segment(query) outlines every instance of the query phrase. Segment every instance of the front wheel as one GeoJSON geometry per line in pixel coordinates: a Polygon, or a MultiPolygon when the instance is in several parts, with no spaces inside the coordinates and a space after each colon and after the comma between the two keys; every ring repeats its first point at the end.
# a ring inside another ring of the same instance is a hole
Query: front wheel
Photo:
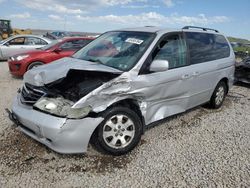
{"type": "Polygon", "coordinates": [[[100,149],[107,153],[114,155],[122,155],[127,153],[133,149],[139,143],[142,133],[142,124],[140,119],[136,113],[130,109],[125,107],[114,107],[109,109],[103,114],[104,120],[98,127],[96,131],[95,138],[93,138],[96,146],[100,149]]]}
{"type": "Polygon", "coordinates": [[[225,83],[225,82],[220,81],[222,82],[219,82],[216,87],[210,100],[210,107],[216,109],[220,108],[222,105],[226,95],[227,91],[227,87],[225,83]]]}

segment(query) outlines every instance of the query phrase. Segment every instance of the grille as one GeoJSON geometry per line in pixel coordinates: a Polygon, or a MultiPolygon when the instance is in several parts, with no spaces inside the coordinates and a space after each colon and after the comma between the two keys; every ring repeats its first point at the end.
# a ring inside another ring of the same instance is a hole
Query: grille
{"type": "Polygon", "coordinates": [[[40,98],[46,95],[46,94],[47,93],[42,90],[36,87],[26,83],[23,87],[21,93],[21,102],[28,105],[32,105],[37,102],[40,98]]]}

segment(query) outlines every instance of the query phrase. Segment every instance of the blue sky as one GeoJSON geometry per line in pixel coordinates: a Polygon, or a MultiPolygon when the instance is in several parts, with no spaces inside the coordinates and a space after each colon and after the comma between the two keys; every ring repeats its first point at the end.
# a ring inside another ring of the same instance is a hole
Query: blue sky
{"type": "Polygon", "coordinates": [[[12,27],[22,28],[66,30],[73,31],[100,32],[119,28],[152,25],[168,28],[179,28],[188,25],[202,26],[215,28],[229,36],[245,38],[250,40],[250,0],[165,0],[0,0],[0,18],[12,19],[12,27]]]}

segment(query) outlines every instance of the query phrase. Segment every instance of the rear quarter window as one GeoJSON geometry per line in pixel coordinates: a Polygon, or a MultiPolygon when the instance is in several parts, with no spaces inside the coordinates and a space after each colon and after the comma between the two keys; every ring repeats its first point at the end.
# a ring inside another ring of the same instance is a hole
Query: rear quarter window
{"type": "Polygon", "coordinates": [[[227,41],[224,36],[217,34],[201,33],[191,32],[187,32],[186,35],[187,43],[189,48],[190,54],[190,60],[191,64],[195,64],[225,58],[230,56],[230,48],[227,41]]]}

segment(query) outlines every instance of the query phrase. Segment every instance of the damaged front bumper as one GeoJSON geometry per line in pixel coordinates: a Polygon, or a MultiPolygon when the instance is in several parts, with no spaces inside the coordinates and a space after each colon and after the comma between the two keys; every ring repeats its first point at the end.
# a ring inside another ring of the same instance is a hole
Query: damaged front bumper
{"type": "Polygon", "coordinates": [[[81,119],[70,119],[57,117],[34,110],[31,106],[23,105],[20,101],[20,94],[18,94],[13,104],[12,111],[9,116],[12,121],[14,116],[14,122],[22,132],[55,151],[59,153],[82,153],[87,151],[88,144],[91,136],[97,126],[103,121],[103,117],[93,118],[88,117],[81,119]]]}

